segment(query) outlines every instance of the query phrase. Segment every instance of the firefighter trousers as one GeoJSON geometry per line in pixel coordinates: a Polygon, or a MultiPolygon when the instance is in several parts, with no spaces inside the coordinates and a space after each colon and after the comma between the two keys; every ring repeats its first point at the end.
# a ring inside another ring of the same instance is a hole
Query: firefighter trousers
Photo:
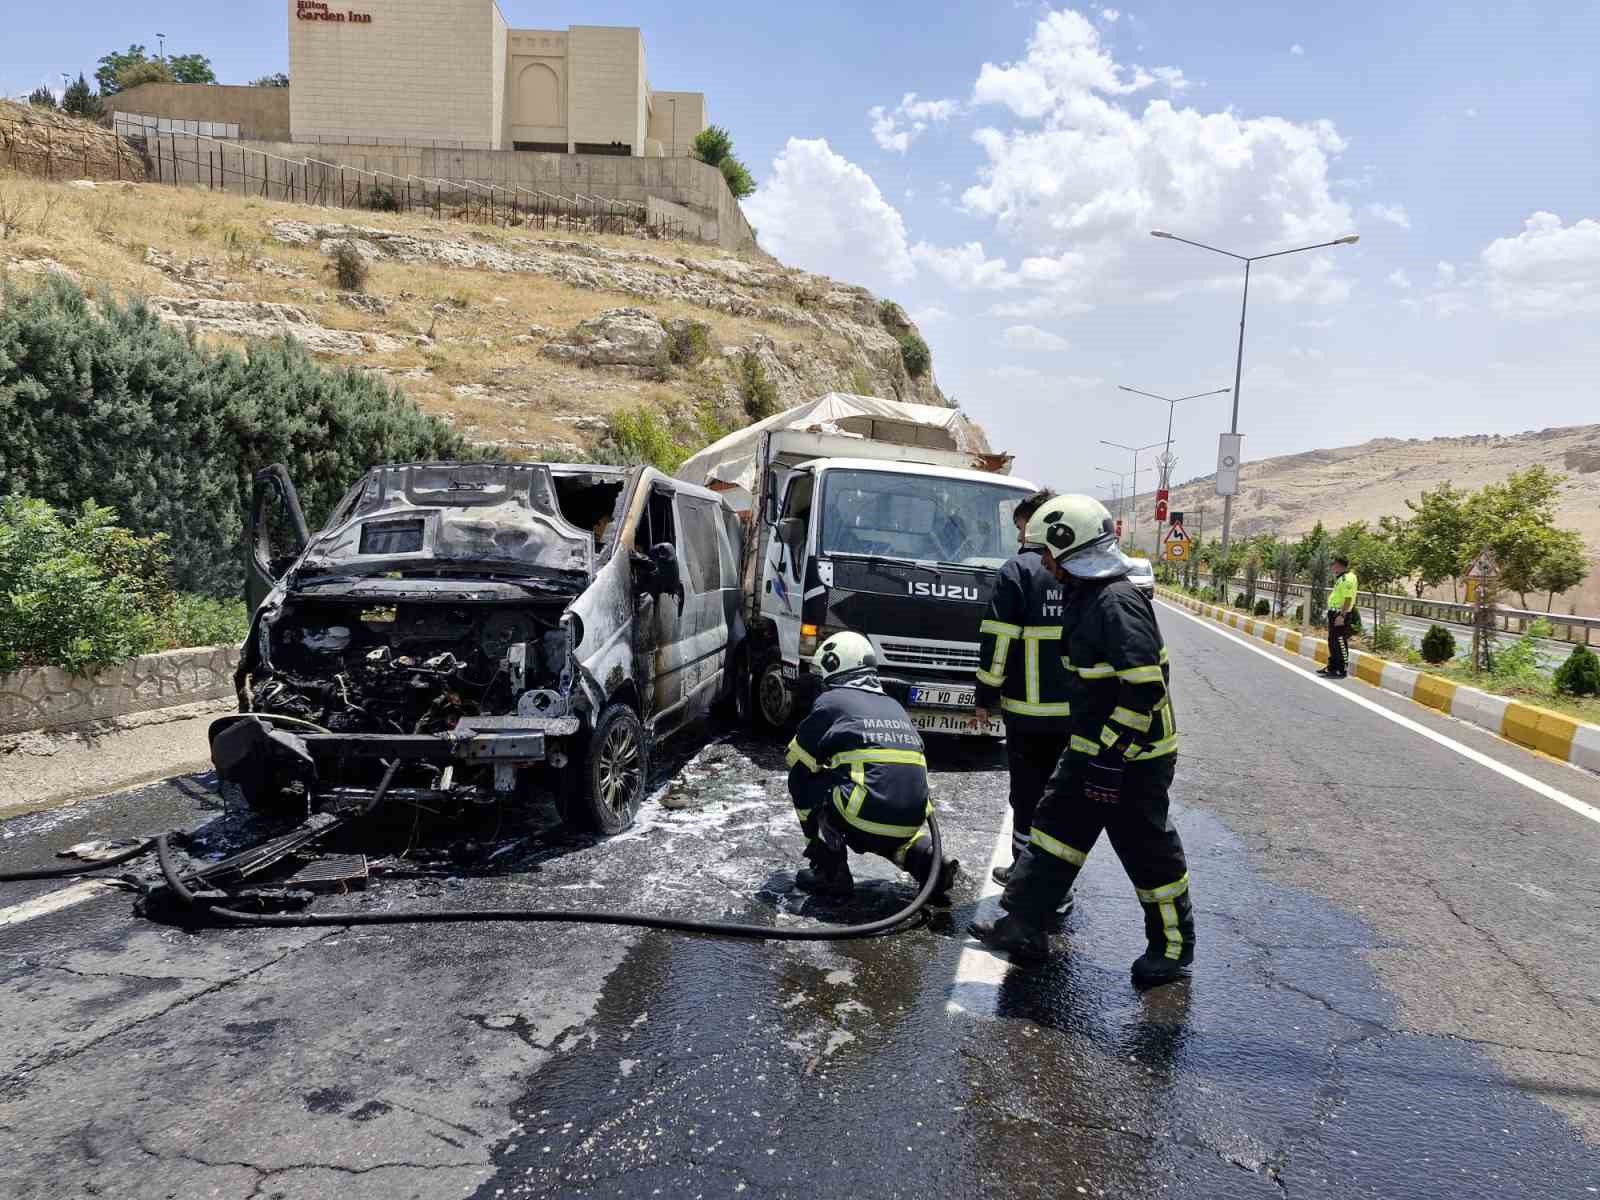
{"type": "Polygon", "coordinates": [[[852,825],[829,805],[805,810],[796,804],[796,812],[807,841],[805,857],[817,870],[832,871],[848,865],[848,851],[882,857],[910,873],[921,883],[933,867],[931,834],[924,822],[910,839],[891,837],[869,832],[852,825]]]}
{"type": "Polygon", "coordinates": [[[1020,723],[1007,722],[1006,749],[1009,773],[1009,802],[1013,817],[1012,844],[1012,862],[1018,862],[1027,846],[1037,806],[1050,778],[1067,747],[1069,739],[1068,731],[1040,733],[1017,727],[1020,723]]]}
{"type": "Polygon", "coordinates": [[[1175,755],[1125,766],[1120,800],[1110,805],[1091,801],[1084,794],[1076,754],[1065,754],[1049,781],[1034,817],[1029,844],[1012,873],[1001,902],[1002,908],[1029,928],[1042,929],[1068,893],[1103,829],[1142,903],[1148,946],[1175,960],[1193,950],[1194,926],[1186,860],[1181,841],[1170,820],[1168,791],[1175,771],[1175,755]]]}

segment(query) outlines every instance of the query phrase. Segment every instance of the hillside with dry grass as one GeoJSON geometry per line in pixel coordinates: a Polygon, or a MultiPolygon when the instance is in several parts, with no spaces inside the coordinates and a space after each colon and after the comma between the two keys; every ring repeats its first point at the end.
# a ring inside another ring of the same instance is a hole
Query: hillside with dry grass
{"type": "Polygon", "coordinates": [[[0,175],[0,273],[21,286],[44,272],[63,271],[92,294],[145,297],[163,318],[208,339],[239,343],[260,337],[293,336],[326,362],[380,374],[474,441],[525,457],[582,457],[646,414],[684,450],[767,413],[829,391],[846,391],[943,405],[930,365],[918,361],[919,334],[898,307],[854,286],[702,244],[529,230],[378,212],[350,212],[143,183],[50,182],[0,175]]]}
{"type": "MultiPolygon", "coordinates": [[[[1461,490],[1476,489],[1537,464],[1565,477],[1557,513],[1558,524],[1581,533],[1591,554],[1592,574],[1583,586],[1562,599],[1585,613],[1600,613],[1600,425],[1583,425],[1509,435],[1488,435],[1422,440],[1378,439],[1356,446],[1314,451],[1244,463],[1241,495],[1235,499],[1234,536],[1270,532],[1289,537],[1309,531],[1320,519],[1330,530],[1352,521],[1375,522],[1384,515],[1407,516],[1405,502],[1448,481],[1461,490]]],[[[1215,476],[1209,475],[1173,489],[1172,508],[1186,513],[1190,534],[1197,532],[1201,504],[1205,504],[1204,531],[1208,540],[1219,533],[1222,502],[1214,493],[1215,476]]],[[[1139,524],[1145,543],[1154,524],[1154,494],[1139,496],[1139,524]]]]}

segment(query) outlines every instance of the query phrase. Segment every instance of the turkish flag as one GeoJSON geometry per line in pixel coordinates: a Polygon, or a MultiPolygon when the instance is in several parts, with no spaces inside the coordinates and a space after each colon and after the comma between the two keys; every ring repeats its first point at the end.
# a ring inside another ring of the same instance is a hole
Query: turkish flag
{"type": "Polygon", "coordinates": [[[1122,522],[1119,518],[1115,524],[1115,536],[1119,541],[1122,536],[1122,522]]]}
{"type": "Polygon", "coordinates": [[[1155,519],[1159,522],[1164,522],[1167,518],[1169,494],[1166,489],[1162,489],[1157,492],[1156,499],[1155,519]]]}

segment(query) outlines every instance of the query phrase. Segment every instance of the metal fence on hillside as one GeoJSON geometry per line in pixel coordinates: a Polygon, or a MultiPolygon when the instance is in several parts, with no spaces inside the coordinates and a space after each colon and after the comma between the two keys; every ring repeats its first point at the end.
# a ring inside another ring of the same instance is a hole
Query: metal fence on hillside
{"type": "Polygon", "coordinates": [[[166,134],[132,140],[135,146],[143,146],[151,181],[176,187],[195,186],[305,204],[383,212],[422,212],[433,216],[493,225],[658,238],[680,238],[689,234],[685,222],[670,218],[650,218],[646,205],[580,193],[564,195],[510,185],[390,174],[309,158],[287,158],[220,140],[190,135],[166,134]]]}
{"type": "Polygon", "coordinates": [[[78,179],[139,181],[147,178],[142,159],[128,152],[120,140],[103,135],[97,136],[87,132],[69,133],[50,124],[0,117],[0,166],[20,174],[56,181],[78,179]]]}

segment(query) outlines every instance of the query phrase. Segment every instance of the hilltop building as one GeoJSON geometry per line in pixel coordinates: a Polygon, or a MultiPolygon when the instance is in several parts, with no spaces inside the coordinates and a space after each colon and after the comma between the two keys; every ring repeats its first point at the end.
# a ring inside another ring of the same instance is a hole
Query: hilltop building
{"type": "Polygon", "coordinates": [[[287,0],[291,140],[297,143],[430,144],[466,149],[506,149],[651,157],[681,157],[708,121],[703,93],[655,91],[649,81],[643,35],[636,27],[573,26],[563,30],[510,29],[495,0],[349,0],[287,0]]]}

